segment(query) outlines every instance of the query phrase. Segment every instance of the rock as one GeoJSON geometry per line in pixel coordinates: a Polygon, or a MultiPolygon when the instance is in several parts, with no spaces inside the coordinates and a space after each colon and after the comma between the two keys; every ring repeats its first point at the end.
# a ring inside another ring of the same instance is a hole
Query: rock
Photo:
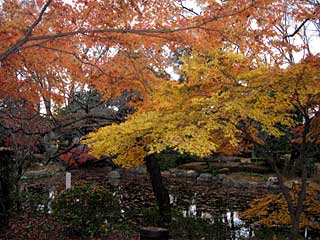
{"type": "Polygon", "coordinates": [[[315,163],[314,166],[317,173],[320,173],[320,163],[315,163]]]}
{"type": "Polygon", "coordinates": [[[287,162],[289,162],[291,158],[291,154],[284,154],[280,156],[280,160],[287,162]]]}
{"type": "Polygon", "coordinates": [[[228,168],[222,168],[218,170],[218,173],[223,174],[231,172],[230,171],[230,169],[228,168]]]}
{"type": "Polygon", "coordinates": [[[186,177],[185,171],[180,169],[174,168],[170,169],[169,168],[169,172],[173,175],[177,177],[186,177]]]}
{"type": "Polygon", "coordinates": [[[216,156],[215,159],[216,161],[221,162],[227,163],[227,162],[231,163],[229,162],[236,162],[238,161],[238,157],[227,155],[222,154],[218,154],[217,158],[216,156]]]}
{"type": "Polygon", "coordinates": [[[184,170],[179,170],[178,168],[175,172],[175,176],[178,177],[186,177],[186,174],[184,170]]]}
{"type": "Polygon", "coordinates": [[[267,181],[266,187],[271,190],[275,190],[279,189],[279,185],[278,178],[276,177],[269,177],[267,181]]]}
{"type": "Polygon", "coordinates": [[[197,178],[199,175],[199,173],[193,170],[188,170],[185,172],[186,176],[186,177],[193,178],[197,178]]]}
{"type": "Polygon", "coordinates": [[[251,182],[247,180],[235,180],[236,185],[235,186],[235,187],[244,188],[255,187],[257,186],[256,182],[251,182]]]}
{"type": "Polygon", "coordinates": [[[173,169],[169,169],[169,172],[172,174],[174,174],[178,171],[180,171],[176,168],[171,168],[173,169]]]}
{"type": "Polygon", "coordinates": [[[278,185],[273,185],[275,184],[271,185],[266,184],[267,189],[270,190],[274,190],[278,191],[280,188],[280,186],[278,185]]]}
{"type": "Polygon", "coordinates": [[[259,187],[259,183],[257,182],[248,181],[248,187],[255,188],[259,187]]]}
{"type": "MultiPolygon", "coordinates": [[[[49,165],[43,168],[40,168],[36,170],[30,170],[26,171],[22,177],[23,180],[30,179],[46,178],[52,176],[57,173],[60,172],[64,172],[66,168],[62,166],[56,165],[49,165]]],[[[38,166],[41,167],[41,165],[38,166]]]]}
{"type": "Polygon", "coordinates": [[[258,186],[258,183],[256,182],[252,182],[245,179],[241,179],[230,177],[232,176],[228,176],[222,175],[224,176],[220,176],[220,177],[222,184],[228,187],[243,188],[254,188],[258,186]]]}
{"type": "Polygon", "coordinates": [[[112,171],[108,173],[108,178],[113,179],[119,179],[120,177],[120,173],[117,171],[112,171]]]}
{"type": "Polygon", "coordinates": [[[225,177],[224,179],[223,177],[222,183],[223,185],[228,186],[233,186],[234,184],[234,183],[233,179],[229,177],[225,177]]]}
{"type": "Polygon", "coordinates": [[[208,181],[206,182],[212,181],[213,177],[212,178],[212,174],[208,173],[202,173],[198,176],[200,177],[197,177],[197,181],[208,181]]]}
{"type": "Polygon", "coordinates": [[[292,189],[294,186],[299,184],[300,183],[296,180],[290,180],[292,181],[288,181],[283,184],[287,187],[287,188],[292,189]]]}
{"type": "Polygon", "coordinates": [[[269,177],[267,181],[269,184],[278,184],[278,178],[276,177],[269,177]]]}
{"type": "Polygon", "coordinates": [[[218,181],[222,182],[223,180],[226,176],[225,174],[219,174],[216,176],[218,181]]]}
{"type": "Polygon", "coordinates": [[[113,187],[117,187],[120,183],[120,179],[118,178],[111,178],[110,177],[109,182],[113,187]]]}
{"type": "Polygon", "coordinates": [[[164,177],[170,177],[171,175],[170,171],[161,171],[161,175],[164,177]]]}
{"type": "Polygon", "coordinates": [[[251,162],[251,158],[241,158],[240,161],[241,164],[250,164],[251,162]]]}
{"type": "Polygon", "coordinates": [[[146,166],[145,165],[141,165],[141,166],[131,168],[128,170],[130,173],[137,174],[146,174],[147,172],[146,166]]]}

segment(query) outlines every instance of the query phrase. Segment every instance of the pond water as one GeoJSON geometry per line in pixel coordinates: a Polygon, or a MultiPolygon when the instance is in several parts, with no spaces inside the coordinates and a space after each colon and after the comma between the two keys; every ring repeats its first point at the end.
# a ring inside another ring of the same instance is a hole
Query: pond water
{"type": "MultiPolygon", "coordinates": [[[[287,239],[288,232],[284,230],[277,230],[267,229],[245,222],[239,217],[239,213],[247,208],[252,200],[262,196],[268,192],[263,188],[228,188],[198,181],[183,179],[164,179],[170,193],[170,202],[173,208],[173,213],[179,215],[173,218],[173,223],[170,229],[174,239],[191,239],[218,240],[263,239],[287,239]]],[[[148,178],[140,179],[127,179],[122,179],[122,180],[115,184],[110,182],[106,184],[114,185],[113,191],[121,200],[121,205],[125,213],[135,212],[137,218],[141,217],[140,211],[153,208],[155,200],[152,193],[148,178]],[[132,208],[137,208],[141,209],[133,212],[132,208]]],[[[318,239],[317,234],[306,230],[302,236],[305,239],[318,239]]],[[[150,225],[150,220],[145,212],[143,218],[139,223],[143,225],[150,225]]]]}
{"type": "MultiPolygon", "coordinates": [[[[200,239],[205,240],[221,240],[260,239],[287,239],[287,235],[286,231],[267,229],[245,222],[239,217],[239,213],[247,208],[251,200],[260,196],[266,193],[265,189],[244,188],[240,189],[229,188],[183,179],[165,179],[165,182],[168,187],[170,194],[170,199],[173,209],[173,221],[169,231],[175,240],[196,240],[200,239]]],[[[119,199],[119,203],[121,207],[121,215],[124,224],[133,224],[137,229],[142,226],[147,226],[156,225],[157,221],[157,212],[155,204],[155,199],[153,195],[148,177],[144,176],[129,176],[109,182],[107,178],[102,183],[99,179],[99,184],[103,184],[108,189],[113,192],[113,195],[119,199]]],[[[51,213],[51,202],[56,196],[57,192],[53,187],[47,192],[49,199],[46,204],[42,203],[38,205],[39,210],[46,208],[48,213],[51,213]]],[[[316,234],[307,230],[301,235],[305,239],[319,239],[316,234]]]]}

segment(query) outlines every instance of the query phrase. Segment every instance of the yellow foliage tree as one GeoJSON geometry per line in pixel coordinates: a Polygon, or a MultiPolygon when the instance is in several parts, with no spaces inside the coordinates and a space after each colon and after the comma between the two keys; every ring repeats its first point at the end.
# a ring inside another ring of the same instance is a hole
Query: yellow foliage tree
{"type": "Polygon", "coordinates": [[[244,56],[218,49],[213,49],[203,53],[195,53],[185,58],[182,70],[187,76],[187,81],[181,84],[169,82],[158,85],[150,103],[128,119],[123,123],[105,127],[86,136],[82,142],[88,144],[93,154],[99,157],[103,155],[115,156],[115,162],[124,167],[129,167],[141,164],[154,154],[167,149],[172,149],[200,156],[207,156],[215,152],[236,152],[244,139],[262,145],[266,144],[265,135],[278,137],[288,132],[282,130],[303,124],[304,130],[300,152],[300,157],[303,167],[303,179],[298,206],[294,206],[293,201],[284,185],[278,169],[276,169],[280,182],[281,187],[285,194],[294,228],[298,227],[301,214],[301,205],[305,197],[306,179],[306,171],[307,135],[310,129],[311,120],[319,110],[320,85],[319,56],[310,56],[300,63],[284,69],[276,67],[250,63],[244,56]],[[296,121],[296,114],[302,115],[304,119],[303,123],[296,121]]]}

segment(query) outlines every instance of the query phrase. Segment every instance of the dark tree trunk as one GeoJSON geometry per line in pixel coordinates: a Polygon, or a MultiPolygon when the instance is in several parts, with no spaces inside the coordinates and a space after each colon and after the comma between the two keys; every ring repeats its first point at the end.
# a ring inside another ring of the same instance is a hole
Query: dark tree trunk
{"type": "Polygon", "coordinates": [[[158,163],[154,156],[155,155],[150,155],[145,158],[145,160],[146,166],[149,173],[153,189],[158,205],[159,209],[160,219],[159,226],[163,227],[167,227],[170,225],[171,221],[171,208],[168,190],[165,187],[162,181],[162,178],[159,164],[158,163]]]}
{"type": "Polygon", "coordinates": [[[301,217],[301,216],[303,209],[303,204],[306,197],[307,179],[307,172],[305,164],[303,166],[302,173],[301,186],[300,190],[297,194],[298,201],[296,205],[294,202],[290,194],[290,192],[287,186],[285,186],[285,182],[281,173],[279,169],[276,164],[278,160],[277,154],[274,154],[273,159],[274,160],[270,160],[271,163],[276,173],[279,183],[280,189],[286,200],[291,220],[291,232],[289,236],[289,240],[297,240],[299,237],[299,228],[301,217]]]}
{"type": "Polygon", "coordinates": [[[12,180],[12,160],[13,162],[12,156],[12,152],[9,150],[4,148],[0,148],[0,228],[7,225],[8,224],[9,216],[9,212],[11,204],[10,197],[12,191],[14,186],[12,180]]]}

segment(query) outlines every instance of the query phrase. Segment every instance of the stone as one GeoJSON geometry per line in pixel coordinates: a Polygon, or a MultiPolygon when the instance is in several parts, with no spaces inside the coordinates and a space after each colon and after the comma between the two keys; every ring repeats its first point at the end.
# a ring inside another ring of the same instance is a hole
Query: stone
{"type": "Polygon", "coordinates": [[[120,177],[120,173],[117,171],[112,171],[108,173],[108,178],[113,179],[119,179],[120,177]]]}
{"type": "Polygon", "coordinates": [[[278,178],[276,177],[269,177],[267,181],[268,183],[273,184],[278,184],[278,178]]]}
{"type": "Polygon", "coordinates": [[[218,154],[215,158],[216,161],[221,162],[227,163],[234,162],[238,162],[238,157],[228,155],[222,154],[218,154]]]}
{"type": "Polygon", "coordinates": [[[197,181],[208,181],[206,182],[212,181],[212,174],[208,173],[202,173],[198,176],[200,177],[197,177],[197,181]]]}
{"type": "Polygon", "coordinates": [[[248,181],[248,187],[255,188],[259,187],[259,183],[258,182],[248,181]]]}
{"type": "Polygon", "coordinates": [[[171,175],[170,171],[161,171],[161,175],[164,177],[170,177],[171,175]]]}
{"type": "Polygon", "coordinates": [[[223,180],[226,176],[225,174],[219,174],[216,176],[218,181],[222,182],[223,180]]]}
{"type": "Polygon", "coordinates": [[[243,164],[250,164],[251,162],[251,158],[240,158],[240,163],[243,164]]]}
{"type": "Polygon", "coordinates": [[[290,180],[292,181],[288,181],[283,184],[287,187],[287,188],[292,189],[294,186],[299,184],[300,183],[296,180],[290,180]]]}
{"type": "Polygon", "coordinates": [[[186,176],[186,177],[191,178],[197,178],[199,175],[199,173],[193,170],[188,170],[185,172],[186,176]]]}
{"type": "Polygon", "coordinates": [[[141,166],[130,168],[128,171],[133,174],[146,174],[147,172],[147,170],[145,165],[141,165],[141,166]]]}
{"type": "Polygon", "coordinates": [[[173,169],[169,169],[169,171],[171,174],[175,174],[177,170],[178,172],[178,169],[176,168],[171,168],[173,169]]]}
{"type": "Polygon", "coordinates": [[[267,181],[266,187],[271,190],[274,190],[279,189],[279,185],[278,178],[276,177],[269,177],[267,181]]]}
{"type": "Polygon", "coordinates": [[[120,178],[110,178],[108,182],[114,187],[117,187],[120,183],[120,178]]]}
{"type": "Polygon", "coordinates": [[[316,172],[320,174],[320,163],[315,163],[314,165],[316,172]]]}
{"type": "Polygon", "coordinates": [[[218,170],[218,173],[223,174],[231,172],[230,171],[230,169],[228,168],[222,168],[218,170]]]}
{"type": "Polygon", "coordinates": [[[234,186],[238,188],[246,188],[250,187],[250,182],[246,180],[236,180],[232,179],[234,180],[234,184],[236,184],[234,186]]]}
{"type": "Polygon", "coordinates": [[[226,177],[222,180],[222,184],[229,187],[235,187],[237,184],[235,180],[233,178],[229,177],[226,177]]]}
{"type": "Polygon", "coordinates": [[[71,173],[70,172],[66,172],[66,183],[65,187],[66,185],[66,190],[71,189],[71,173]]]}
{"type": "Polygon", "coordinates": [[[179,170],[178,168],[175,172],[175,176],[178,177],[186,177],[185,171],[183,170],[179,170]]]}

